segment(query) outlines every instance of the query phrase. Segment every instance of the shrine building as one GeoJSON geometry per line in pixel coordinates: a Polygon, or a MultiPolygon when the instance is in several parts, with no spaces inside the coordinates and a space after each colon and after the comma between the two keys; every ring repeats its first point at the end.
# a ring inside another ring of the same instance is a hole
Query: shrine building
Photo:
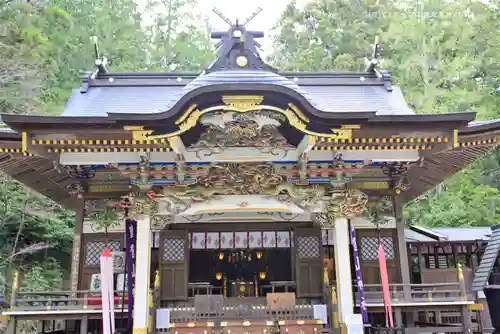
{"type": "Polygon", "coordinates": [[[95,71],[86,74],[79,89],[74,90],[61,116],[1,115],[6,127],[0,130],[0,169],[11,177],[76,213],[70,283],[65,292],[23,294],[14,283],[10,309],[3,313],[9,317],[8,334],[15,334],[16,323],[27,320],[64,321],[66,333],[102,333],[99,258],[105,247],[112,249],[115,265],[115,315],[118,328],[126,328],[128,319],[133,318],[133,334],[142,334],[168,331],[174,334],[204,333],[316,333],[329,328],[333,333],[360,319],[367,311],[366,325],[385,325],[379,242],[383,248],[395,325],[409,329],[408,333],[437,332],[470,332],[478,330],[477,296],[468,289],[478,259],[474,257],[487,243],[480,240],[447,241],[426,230],[405,229],[401,207],[496,148],[500,129],[500,121],[474,122],[475,113],[417,114],[409,107],[400,88],[392,84],[390,73],[377,67],[377,47],[364,72],[283,73],[262,61],[255,39],[263,34],[246,30],[244,26],[233,25],[227,32],[212,34],[220,40],[217,58],[203,73],[114,73],[107,71],[104,58],[97,58],[95,71]],[[458,320],[444,330],[437,320],[446,312],[453,312],[458,320]],[[445,254],[465,260],[443,269],[441,263],[445,254]],[[134,280],[135,292],[131,295],[128,280],[134,280]]]}

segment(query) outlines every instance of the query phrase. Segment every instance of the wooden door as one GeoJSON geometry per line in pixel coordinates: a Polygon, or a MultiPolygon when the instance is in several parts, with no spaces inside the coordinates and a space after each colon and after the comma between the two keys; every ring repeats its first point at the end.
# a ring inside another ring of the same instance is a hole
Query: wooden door
{"type": "MultiPolygon", "coordinates": [[[[379,260],[378,259],[378,232],[373,229],[357,229],[357,238],[361,269],[363,277],[363,284],[381,284],[379,260]]],[[[397,244],[397,233],[396,229],[380,229],[380,235],[386,259],[388,278],[390,284],[401,282],[399,255],[397,244]]]]}
{"type": "Polygon", "coordinates": [[[322,253],[321,228],[299,228],[295,230],[295,240],[294,244],[297,293],[297,297],[321,297],[323,292],[323,274],[322,253]]]}
{"type": "Polygon", "coordinates": [[[188,230],[166,230],[161,232],[160,237],[159,265],[161,285],[161,300],[186,300],[188,297],[188,279],[189,257],[189,253],[188,230]]]}

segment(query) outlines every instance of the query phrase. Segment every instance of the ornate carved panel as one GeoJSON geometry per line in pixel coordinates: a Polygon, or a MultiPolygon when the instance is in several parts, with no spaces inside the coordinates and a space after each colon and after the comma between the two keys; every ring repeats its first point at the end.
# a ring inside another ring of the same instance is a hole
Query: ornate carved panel
{"type": "Polygon", "coordinates": [[[164,240],[164,247],[163,262],[183,262],[185,258],[185,250],[184,239],[178,238],[169,238],[164,240]]]}
{"type": "Polygon", "coordinates": [[[284,116],[280,114],[264,111],[241,113],[216,111],[205,115],[201,117],[200,122],[207,128],[201,135],[199,141],[191,147],[197,148],[218,147],[248,147],[252,146],[263,147],[292,147],[277,129],[286,120],[284,116]]]}
{"type": "MultiPolygon", "coordinates": [[[[378,260],[378,237],[361,237],[360,240],[361,256],[362,260],[369,261],[373,261],[378,260]]],[[[386,259],[391,260],[395,260],[395,255],[393,241],[393,237],[381,237],[381,241],[384,251],[386,259]]]]}
{"type": "MultiPolygon", "coordinates": [[[[107,244],[103,241],[90,241],[86,243],[85,264],[87,266],[96,266],[100,264],[100,256],[104,249],[107,244]]],[[[120,251],[120,241],[108,241],[108,247],[112,252],[116,252],[120,251]]]]}

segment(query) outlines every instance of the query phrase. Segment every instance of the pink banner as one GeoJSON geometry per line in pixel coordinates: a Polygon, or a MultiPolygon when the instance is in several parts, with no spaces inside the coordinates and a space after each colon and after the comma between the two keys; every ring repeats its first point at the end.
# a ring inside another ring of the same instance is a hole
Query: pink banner
{"type": "Polygon", "coordinates": [[[101,292],[102,306],[103,328],[103,334],[112,334],[115,332],[114,313],[113,281],[113,267],[112,256],[110,250],[106,247],[101,255],[100,259],[101,269],[101,292]]]}
{"type": "Polygon", "coordinates": [[[379,236],[378,254],[380,270],[381,280],[383,293],[385,313],[386,313],[386,326],[390,328],[394,327],[392,312],[391,298],[390,295],[388,278],[386,258],[385,259],[385,254],[381,240],[379,236]]]}

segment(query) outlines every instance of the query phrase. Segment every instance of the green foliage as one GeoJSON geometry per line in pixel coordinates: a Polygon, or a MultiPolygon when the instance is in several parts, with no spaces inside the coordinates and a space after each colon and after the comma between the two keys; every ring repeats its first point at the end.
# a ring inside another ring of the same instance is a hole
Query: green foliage
{"type": "Polygon", "coordinates": [[[324,1],[312,1],[301,11],[296,5],[294,0],[287,6],[274,30],[275,34],[273,38],[275,47],[270,59],[281,71],[345,71],[349,70],[360,71],[364,70],[364,57],[368,55],[375,38],[388,23],[385,18],[386,11],[390,12],[392,6],[389,1],[357,1],[328,0],[324,1]]]}
{"type": "Polygon", "coordinates": [[[72,235],[72,229],[74,225],[74,215],[56,204],[27,189],[21,184],[1,175],[0,180],[0,271],[5,273],[8,278],[14,269],[20,268],[28,277],[34,263],[47,268],[57,268],[56,272],[46,271],[47,279],[62,274],[58,266],[69,269],[72,235]],[[49,266],[57,261],[58,267],[49,266]]]}
{"type": "Polygon", "coordinates": [[[94,227],[98,230],[102,230],[107,231],[111,227],[117,226],[119,223],[119,217],[117,213],[117,209],[114,207],[106,206],[101,209],[95,212],[90,216],[94,221],[94,227]]]}
{"type": "Polygon", "coordinates": [[[46,291],[61,290],[63,281],[62,270],[58,262],[53,260],[49,260],[41,263],[35,263],[28,268],[25,272],[25,277],[21,282],[20,291],[24,292],[37,291],[46,291]]]}
{"type": "MultiPolygon", "coordinates": [[[[51,0],[37,2],[21,1],[0,2],[0,92],[0,113],[16,113],[59,114],[73,90],[81,84],[81,70],[92,70],[94,66],[94,50],[90,40],[92,36],[98,36],[100,52],[109,59],[108,68],[113,71],[201,71],[214,56],[205,19],[192,13],[197,1],[167,0],[147,2],[145,10],[138,8],[134,0],[51,0]]],[[[24,273],[23,290],[60,288],[62,277],[69,270],[74,214],[0,174],[0,272],[4,272],[8,283],[13,270],[19,268],[24,273]]],[[[116,212],[111,208],[107,208],[95,217],[98,227],[106,229],[117,223],[116,212]]]]}
{"type": "Polygon", "coordinates": [[[206,19],[195,14],[195,8],[198,1],[188,0],[148,0],[145,7],[146,25],[146,32],[150,42],[149,65],[148,69],[152,71],[179,71],[200,72],[210,64],[213,60],[215,55],[213,46],[210,37],[210,29],[206,19]]]}
{"type": "MultiPolygon", "coordinates": [[[[390,1],[373,1],[313,0],[301,10],[294,2],[287,6],[275,28],[274,44],[276,49],[269,59],[281,70],[325,71],[364,70],[364,57],[370,57],[375,36],[380,36],[382,57],[381,66],[392,70],[395,83],[401,86],[410,105],[415,111],[425,113],[438,113],[476,111],[479,119],[500,118],[500,78],[498,73],[500,36],[500,13],[492,2],[463,0],[453,1],[428,0],[390,1]]],[[[472,166],[407,206],[405,215],[413,223],[436,226],[473,226],[497,224],[500,218],[498,209],[500,201],[499,158],[497,154],[472,166]]]]}
{"type": "Polygon", "coordinates": [[[429,226],[448,226],[452,227],[463,226],[479,226],[496,225],[500,220],[500,189],[498,185],[499,153],[496,153],[475,164],[444,183],[434,190],[420,197],[405,209],[405,217],[410,221],[429,226]]]}

